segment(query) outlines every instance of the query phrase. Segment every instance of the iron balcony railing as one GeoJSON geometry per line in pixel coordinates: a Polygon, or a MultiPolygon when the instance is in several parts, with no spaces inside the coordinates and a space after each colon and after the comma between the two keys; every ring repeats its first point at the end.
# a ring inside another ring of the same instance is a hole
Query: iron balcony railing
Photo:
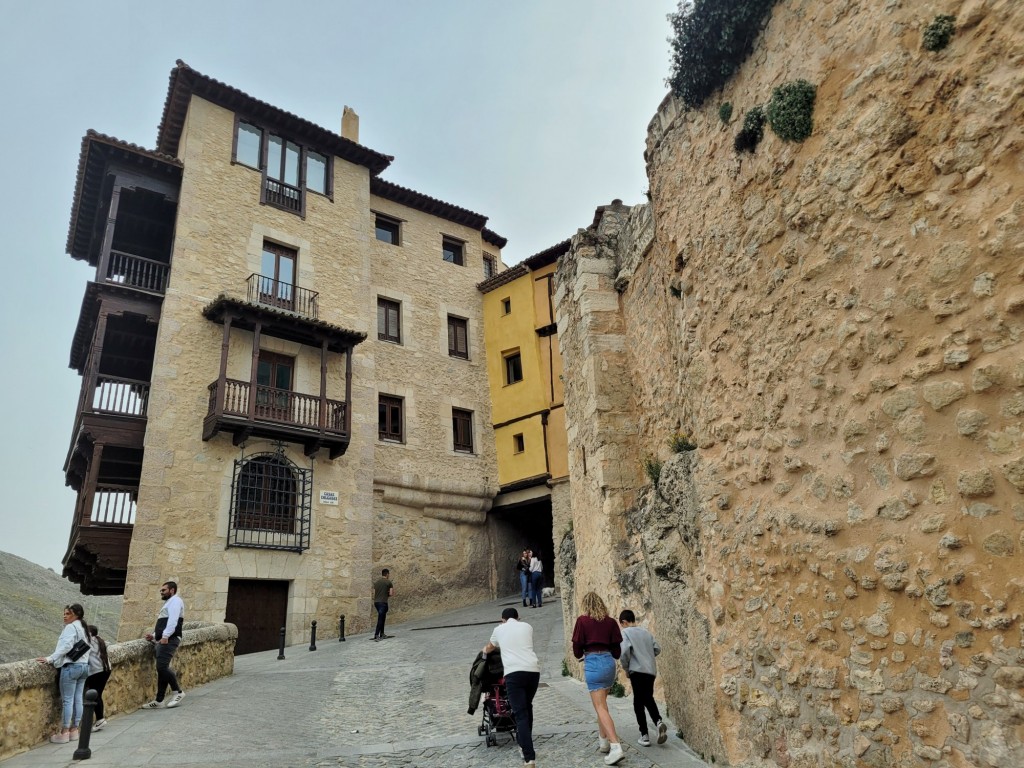
{"type": "Polygon", "coordinates": [[[169,266],[170,265],[121,251],[111,250],[107,273],[105,277],[106,282],[120,284],[161,294],[165,293],[169,266]]]}
{"type": "Polygon", "coordinates": [[[318,319],[318,292],[304,288],[253,272],[247,280],[247,301],[251,303],[258,303],[291,311],[312,319],[318,319]]]}
{"type": "MultiPolygon", "coordinates": [[[[256,398],[253,407],[253,419],[257,421],[278,423],[284,425],[341,434],[346,434],[345,403],[326,398],[258,385],[256,389],[256,398]]],[[[221,413],[226,416],[249,418],[250,396],[250,383],[232,379],[222,379],[209,384],[209,417],[217,414],[219,404],[221,413]],[[223,384],[223,393],[218,398],[219,386],[223,384]]]]}

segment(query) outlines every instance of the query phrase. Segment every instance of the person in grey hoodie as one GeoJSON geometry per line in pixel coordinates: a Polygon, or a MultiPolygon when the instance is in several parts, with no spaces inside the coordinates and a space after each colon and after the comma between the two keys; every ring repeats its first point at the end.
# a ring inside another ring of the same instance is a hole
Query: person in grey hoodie
{"type": "Polygon", "coordinates": [[[646,713],[650,714],[658,733],[657,744],[663,744],[667,739],[667,726],[662,719],[654,698],[653,689],[657,672],[655,658],[660,652],[660,646],[650,632],[644,628],[636,625],[636,618],[634,612],[628,609],[620,612],[619,619],[622,635],[620,663],[630,680],[634,697],[634,710],[641,735],[637,744],[647,747],[651,745],[648,729],[646,713]]]}

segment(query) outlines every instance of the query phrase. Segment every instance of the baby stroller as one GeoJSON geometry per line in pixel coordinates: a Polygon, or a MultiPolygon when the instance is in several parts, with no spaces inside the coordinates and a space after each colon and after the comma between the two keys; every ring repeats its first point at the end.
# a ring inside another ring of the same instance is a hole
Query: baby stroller
{"type": "Polygon", "coordinates": [[[486,735],[486,747],[498,745],[497,733],[510,733],[512,742],[516,742],[516,727],[514,715],[507,694],[504,678],[503,676],[497,683],[491,686],[489,690],[485,692],[482,709],[482,721],[478,729],[478,735],[486,735]]]}

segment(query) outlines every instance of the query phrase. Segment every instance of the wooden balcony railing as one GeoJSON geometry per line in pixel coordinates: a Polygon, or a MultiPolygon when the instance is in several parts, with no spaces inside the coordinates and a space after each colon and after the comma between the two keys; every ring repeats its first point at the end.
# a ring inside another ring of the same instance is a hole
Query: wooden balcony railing
{"type": "Polygon", "coordinates": [[[93,390],[90,411],[97,413],[102,413],[132,416],[146,416],[150,383],[143,381],[99,375],[93,390]]]}
{"type": "MultiPolygon", "coordinates": [[[[258,422],[271,422],[289,426],[340,434],[346,434],[345,403],[331,399],[263,386],[256,386],[253,419],[258,422]]],[[[218,411],[225,416],[249,418],[250,383],[232,379],[214,381],[209,387],[209,407],[208,418],[216,416],[218,411]],[[223,383],[223,394],[218,398],[219,388],[223,383]]]]}
{"type": "Polygon", "coordinates": [[[169,266],[170,265],[121,251],[111,250],[107,272],[105,276],[106,282],[121,284],[161,294],[165,293],[169,266]]]}
{"type": "Polygon", "coordinates": [[[138,488],[134,486],[116,485],[97,485],[93,498],[93,502],[88,524],[95,525],[105,525],[132,526],[135,521],[138,488]]]}
{"type": "Polygon", "coordinates": [[[266,305],[288,310],[312,319],[318,319],[318,292],[303,288],[255,273],[247,279],[247,301],[266,305]]]}
{"type": "Polygon", "coordinates": [[[265,202],[269,204],[295,212],[302,212],[302,189],[268,177],[265,181],[265,202]]]}

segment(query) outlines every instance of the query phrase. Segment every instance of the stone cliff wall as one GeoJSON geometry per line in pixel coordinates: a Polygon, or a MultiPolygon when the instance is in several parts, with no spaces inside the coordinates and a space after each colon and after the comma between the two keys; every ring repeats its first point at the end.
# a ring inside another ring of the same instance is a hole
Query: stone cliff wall
{"type": "Polygon", "coordinates": [[[710,758],[736,765],[818,766],[1014,766],[1024,764],[1024,559],[1024,199],[1021,194],[1024,136],[1024,7],[1008,0],[918,3],[895,0],[779,2],[753,56],[713,103],[690,113],[668,98],[650,125],[648,149],[651,207],[606,206],[597,225],[579,234],[559,267],[557,296],[572,469],[572,530],[561,546],[576,562],[563,576],[573,600],[590,587],[604,593],[611,609],[636,608],[669,648],[660,672],[665,696],[689,743],[710,758]],[[736,155],[732,139],[745,111],[770,99],[772,87],[798,77],[817,85],[813,136],[802,144],[785,144],[769,131],[753,155],[736,155]],[[937,54],[921,50],[921,29],[939,12],[958,16],[951,46],[937,54]],[[699,450],[673,456],[665,441],[679,431],[692,437],[699,450]],[[654,488],[640,467],[645,455],[667,460],[654,488]],[[734,124],[721,124],[718,105],[734,104],[734,124]],[[647,215],[653,220],[653,242],[644,234],[647,215]]]}

